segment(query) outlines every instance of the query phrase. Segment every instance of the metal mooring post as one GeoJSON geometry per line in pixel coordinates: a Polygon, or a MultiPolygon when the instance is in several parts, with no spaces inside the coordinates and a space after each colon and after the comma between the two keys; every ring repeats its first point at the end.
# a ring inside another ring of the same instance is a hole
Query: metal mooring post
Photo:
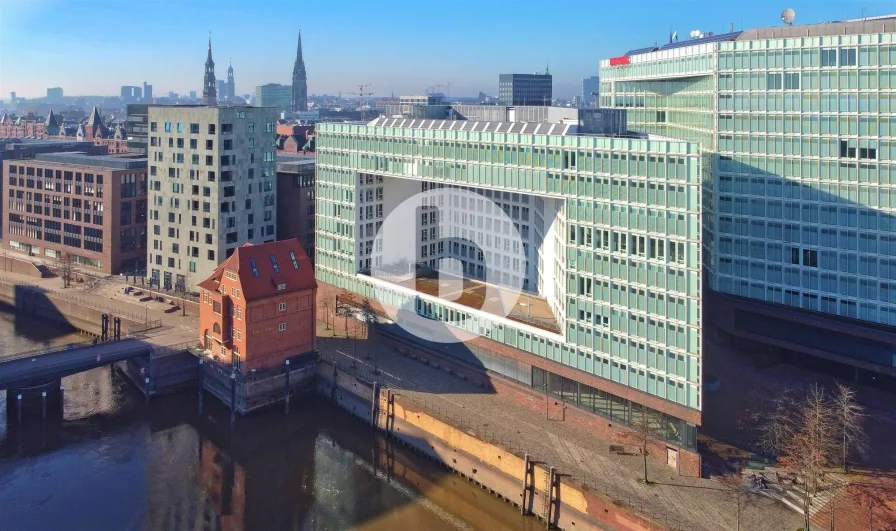
{"type": "Polygon", "coordinates": [[[203,361],[200,357],[198,367],[199,374],[198,375],[198,409],[199,415],[203,415],[203,401],[204,397],[203,390],[203,382],[204,376],[203,365],[203,361]]]}
{"type": "Polygon", "coordinates": [[[290,409],[290,392],[289,388],[290,368],[290,360],[286,359],[285,362],[285,386],[284,390],[285,394],[285,412],[288,416],[290,409]]]}
{"type": "Polygon", "coordinates": [[[20,422],[21,424],[22,418],[22,410],[23,396],[20,392],[18,395],[17,393],[17,414],[18,422],[20,422]]]}
{"type": "Polygon", "coordinates": [[[235,418],[236,410],[235,412],[236,392],[236,371],[232,370],[230,377],[231,381],[231,404],[230,427],[232,433],[235,425],[235,418]]]}
{"type": "Polygon", "coordinates": [[[46,419],[47,413],[47,393],[46,391],[42,391],[42,419],[46,419]]]}

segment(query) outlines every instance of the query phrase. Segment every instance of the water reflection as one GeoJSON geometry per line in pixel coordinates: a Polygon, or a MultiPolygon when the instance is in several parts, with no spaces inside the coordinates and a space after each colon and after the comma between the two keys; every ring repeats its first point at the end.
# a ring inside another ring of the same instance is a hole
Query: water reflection
{"type": "Polygon", "coordinates": [[[6,422],[6,407],[0,407],[0,494],[4,531],[43,529],[90,530],[180,530],[243,531],[366,529],[374,531],[424,529],[428,530],[525,529],[538,522],[522,519],[515,509],[474,486],[377,435],[365,425],[316,397],[304,399],[288,418],[278,409],[239,420],[234,435],[230,434],[227,409],[207,396],[206,415],[198,417],[195,391],[162,397],[147,405],[126,382],[106,367],[62,380],[66,388],[64,414],[54,422],[26,419],[21,425],[6,422]]]}

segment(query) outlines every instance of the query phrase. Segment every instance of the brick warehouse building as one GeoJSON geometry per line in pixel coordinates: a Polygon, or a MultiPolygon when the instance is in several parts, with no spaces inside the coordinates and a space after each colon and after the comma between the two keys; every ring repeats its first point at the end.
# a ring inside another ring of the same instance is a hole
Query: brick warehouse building
{"type": "Polygon", "coordinates": [[[3,162],[3,196],[8,199],[4,209],[3,239],[8,248],[55,260],[65,251],[72,256],[75,264],[110,274],[133,270],[142,267],[146,252],[147,180],[147,159],[108,155],[93,155],[76,152],[39,154],[28,160],[9,160],[3,162]]]}
{"type": "Polygon", "coordinates": [[[257,245],[247,244],[240,247],[205,280],[199,284],[201,298],[199,324],[200,342],[219,361],[236,367],[244,374],[253,370],[282,366],[286,359],[313,352],[316,348],[315,331],[315,300],[317,287],[311,262],[297,239],[290,239],[257,245]]]}

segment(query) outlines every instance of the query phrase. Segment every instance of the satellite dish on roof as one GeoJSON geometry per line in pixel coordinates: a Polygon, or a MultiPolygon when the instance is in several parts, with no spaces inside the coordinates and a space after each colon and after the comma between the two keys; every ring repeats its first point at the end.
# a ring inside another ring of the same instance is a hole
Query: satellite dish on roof
{"type": "Polygon", "coordinates": [[[787,8],[782,12],[781,17],[782,21],[787,25],[791,25],[794,20],[796,15],[795,11],[791,8],[787,8]]]}

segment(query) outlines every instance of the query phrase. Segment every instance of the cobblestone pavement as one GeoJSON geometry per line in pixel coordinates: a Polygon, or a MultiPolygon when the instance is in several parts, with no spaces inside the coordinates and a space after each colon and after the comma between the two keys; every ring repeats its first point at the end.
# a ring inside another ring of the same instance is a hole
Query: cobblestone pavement
{"type": "MultiPolygon", "coordinates": [[[[677,529],[712,530],[737,528],[735,504],[730,494],[716,481],[676,476],[675,471],[659,463],[649,462],[649,476],[655,485],[642,485],[636,481],[642,474],[643,461],[637,456],[610,456],[607,452],[609,441],[598,439],[582,430],[559,421],[549,420],[508,398],[491,393],[444,371],[411,359],[376,341],[332,336],[345,334],[342,330],[327,330],[323,323],[318,323],[319,349],[325,355],[344,358],[345,366],[354,367],[361,375],[386,385],[398,383],[408,397],[425,405],[451,420],[460,421],[480,435],[505,446],[531,453],[564,473],[586,481],[590,486],[631,507],[677,529]],[[352,361],[356,351],[359,361],[352,361]]],[[[802,517],[775,501],[751,493],[741,510],[741,530],[798,529],[802,517]]]]}

